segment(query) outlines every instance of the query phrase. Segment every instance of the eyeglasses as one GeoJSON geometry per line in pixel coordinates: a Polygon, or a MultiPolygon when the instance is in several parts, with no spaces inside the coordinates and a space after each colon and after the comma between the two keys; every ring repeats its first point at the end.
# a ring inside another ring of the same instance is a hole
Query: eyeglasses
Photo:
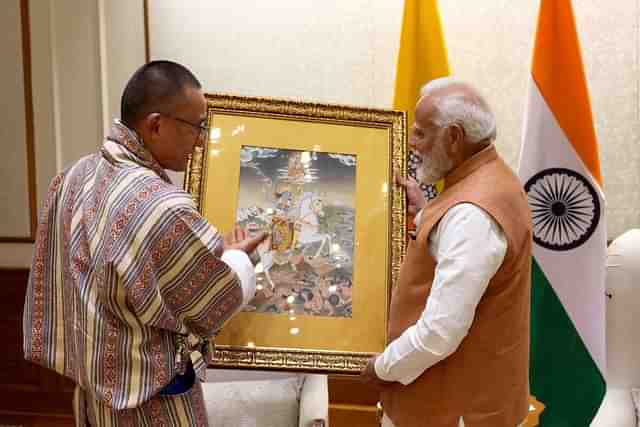
{"type": "Polygon", "coordinates": [[[163,113],[159,113],[166,117],[174,120],[181,123],[188,125],[198,131],[198,138],[201,140],[205,140],[209,132],[209,127],[206,123],[206,119],[197,124],[192,123],[184,119],[167,114],[163,113]]]}

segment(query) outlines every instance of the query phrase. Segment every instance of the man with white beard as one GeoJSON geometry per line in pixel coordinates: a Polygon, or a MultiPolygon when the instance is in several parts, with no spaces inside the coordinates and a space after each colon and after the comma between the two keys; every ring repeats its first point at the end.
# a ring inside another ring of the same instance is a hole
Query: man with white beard
{"type": "Polygon", "coordinates": [[[422,89],[409,145],[422,159],[417,178],[426,183],[434,183],[444,177],[446,189],[433,201],[426,203],[416,180],[396,176],[397,184],[406,188],[410,212],[416,212],[417,235],[410,242],[392,298],[389,317],[389,344],[383,353],[371,358],[361,375],[363,381],[380,390],[383,409],[383,426],[408,427],[515,427],[525,419],[528,409],[529,329],[532,229],[530,212],[526,196],[517,177],[498,155],[493,145],[496,134],[495,118],[484,98],[470,85],[451,78],[443,78],[431,82],[422,89]]]}

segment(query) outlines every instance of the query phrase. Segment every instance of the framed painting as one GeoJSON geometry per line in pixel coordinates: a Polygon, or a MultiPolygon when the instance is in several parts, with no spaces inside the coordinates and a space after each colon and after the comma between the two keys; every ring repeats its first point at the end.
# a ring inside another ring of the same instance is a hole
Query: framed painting
{"type": "Polygon", "coordinates": [[[223,234],[239,224],[250,233],[265,229],[270,235],[258,248],[256,297],[223,327],[216,339],[213,366],[352,374],[358,374],[371,354],[383,351],[387,340],[387,325],[390,291],[396,281],[405,249],[405,193],[393,183],[393,170],[406,174],[406,118],[403,112],[269,99],[216,95],[207,95],[210,132],[206,145],[194,152],[185,177],[185,186],[195,199],[202,214],[223,234]]]}

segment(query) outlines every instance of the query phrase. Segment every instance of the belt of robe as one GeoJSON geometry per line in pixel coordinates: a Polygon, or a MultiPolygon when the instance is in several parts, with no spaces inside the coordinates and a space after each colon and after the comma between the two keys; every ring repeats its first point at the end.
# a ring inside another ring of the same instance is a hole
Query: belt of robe
{"type": "Polygon", "coordinates": [[[196,376],[191,360],[189,360],[184,374],[179,374],[174,377],[172,381],[168,384],[161,390],[160,389],[159,395],[166,396],[177,395],[185,393],[190,390],[193,386],[195,382],[196,376]]]}

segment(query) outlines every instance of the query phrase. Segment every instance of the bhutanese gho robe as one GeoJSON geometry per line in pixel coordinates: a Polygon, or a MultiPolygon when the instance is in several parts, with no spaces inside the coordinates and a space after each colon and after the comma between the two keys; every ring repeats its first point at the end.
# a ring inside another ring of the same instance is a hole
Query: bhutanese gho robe
{"type": "MultiPolygon", "coordinates": [[[[74,380],[86,397],[88,412],[96,416],[97,407],[117,415],[120,410],[145,407],[177,374],[184,373],[189,357],[198,371],[203,373],[209,351],[209,340],[243,303],[243,290],[239,276],[213,252],[223,243],[220,234],[198,212],[190,195],[171,184],[166,174],[133,132],[116,121],[99,152],[82,159],[53,179],[40,215],[34,254],[25,302],[23,327],[25,358],[74,380]]],[[[167,398],[157,398],[162,401],[146,412],[157,416],[167,398]]],[[[197,381],[191,393],[201,395],[189,401],[203,401],[197,381]]],[[[111,425],[126,425],[115,420],[111,425]]],[[[188,408],[194,413],[201,409],[188,408]]]]}

